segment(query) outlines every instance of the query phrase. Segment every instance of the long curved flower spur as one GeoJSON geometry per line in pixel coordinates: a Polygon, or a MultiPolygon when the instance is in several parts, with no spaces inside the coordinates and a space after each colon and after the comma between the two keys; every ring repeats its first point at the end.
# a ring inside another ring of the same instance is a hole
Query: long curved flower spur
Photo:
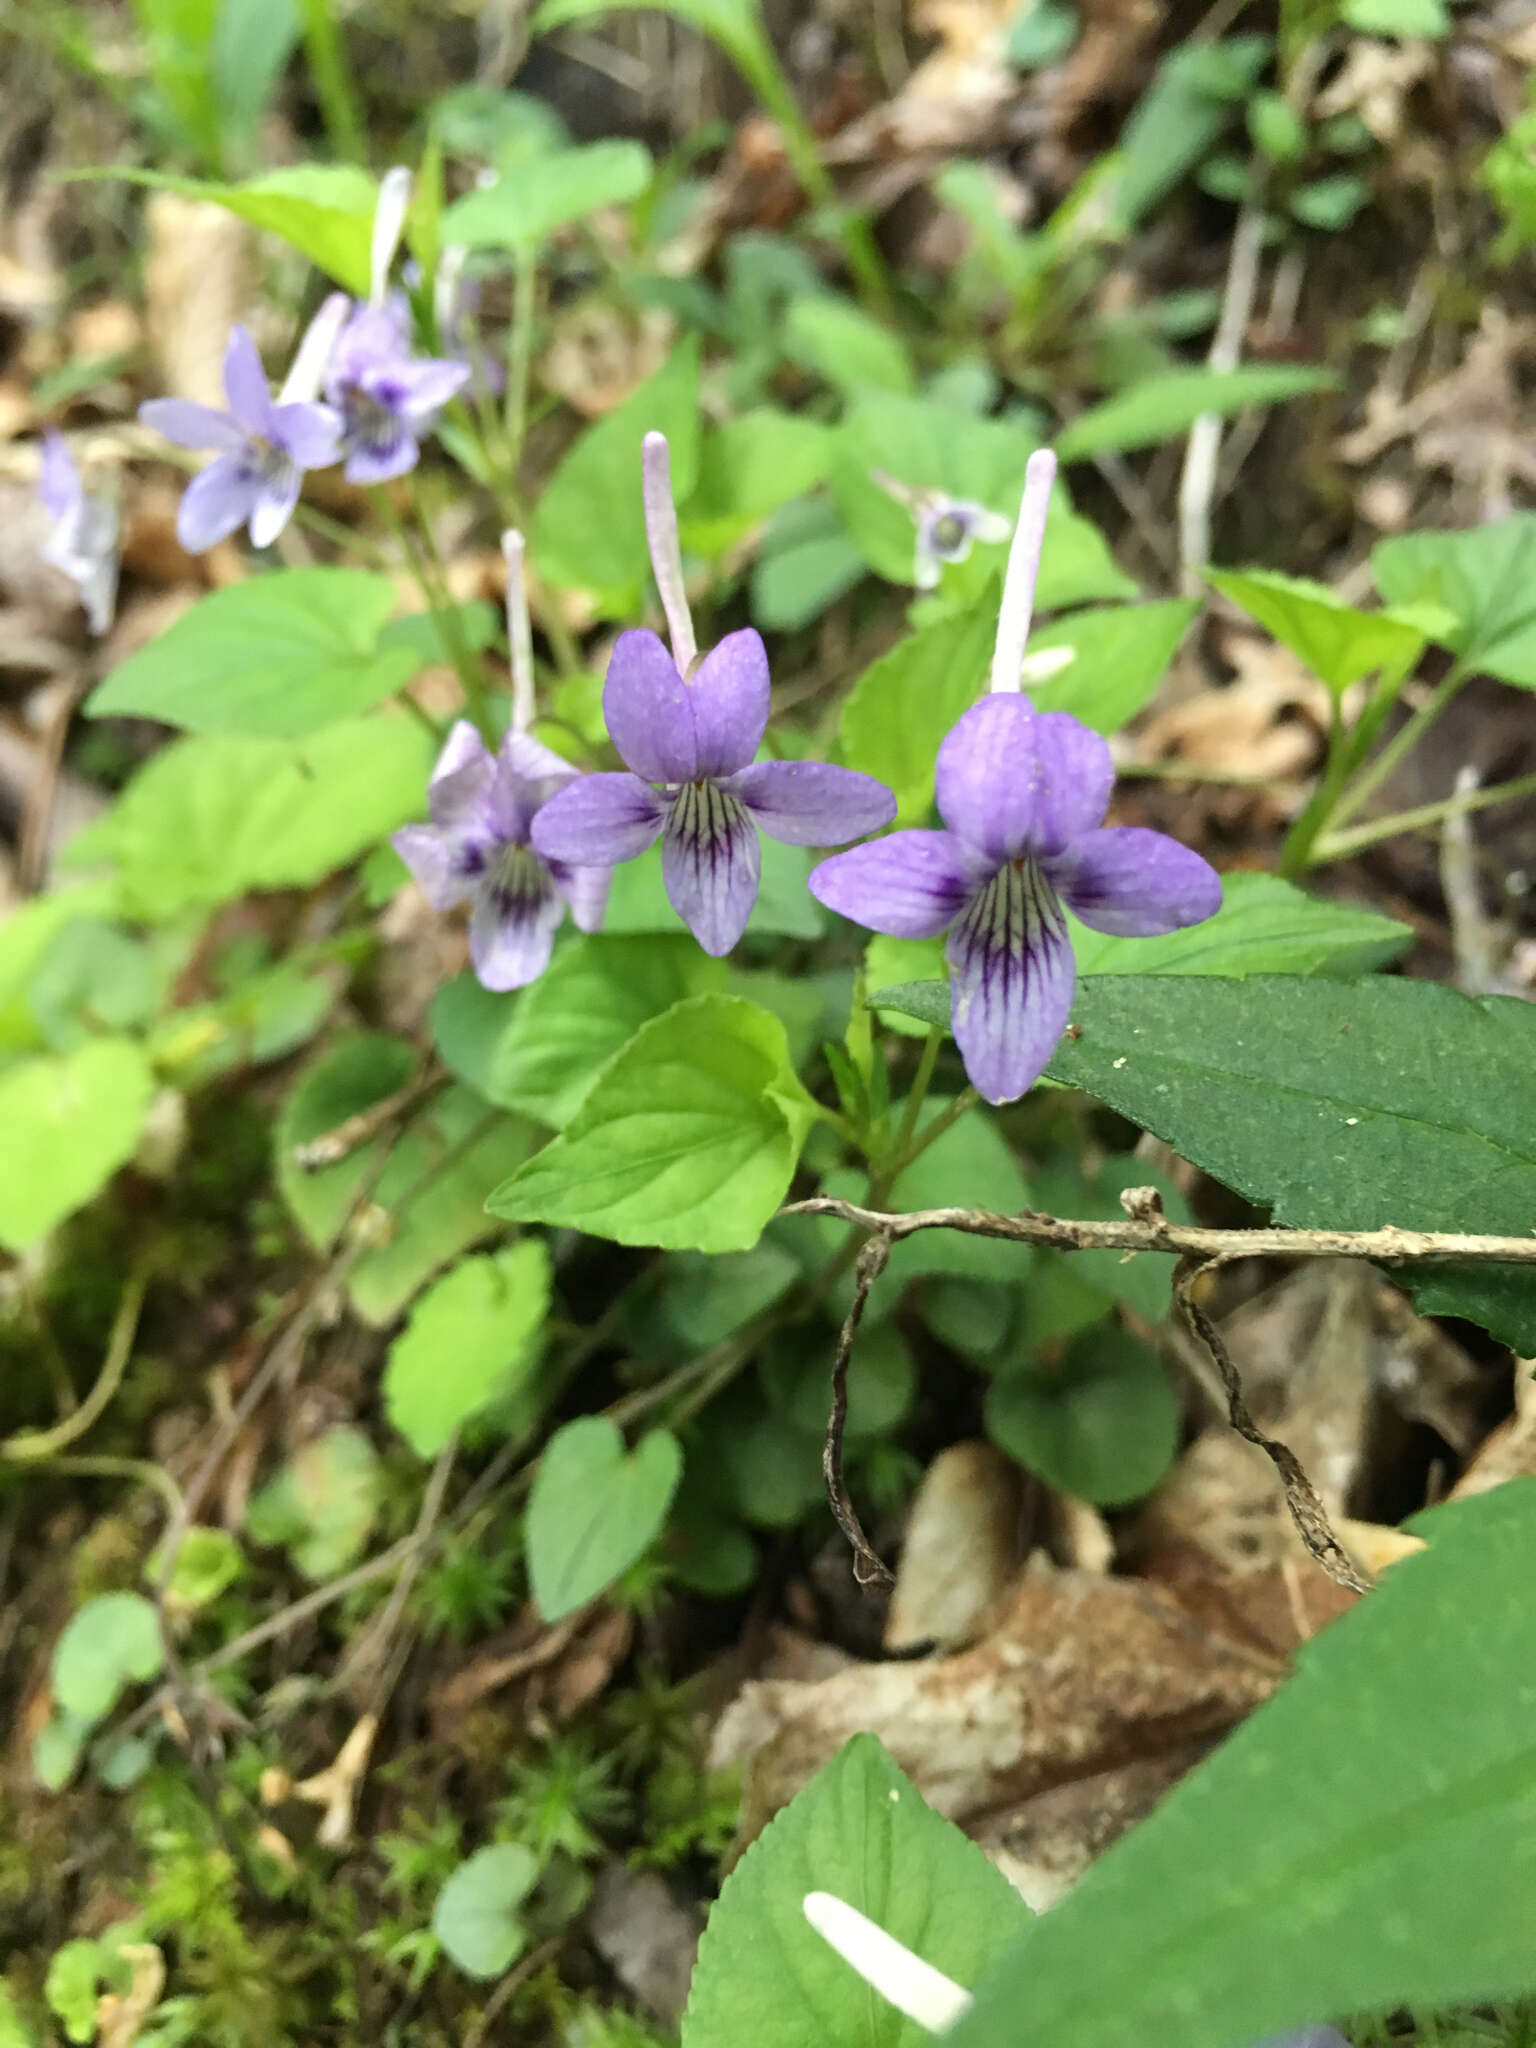
{"type": "Polygon", "coordinates": [[[761,865],[759,830],[786,844],[815,846],[837,845],[892,822],[896,801],[882,783],[855,771],[815,762],[754,762],[768,721],[770,689],[766,651],[751,628],[728,635],[695,667],[696,645],[686,600],[665,438],[653,433],[645,437],[642,460],[647,530],[656,579],[669,624],[673,653],[648,629],[621,634],[607,670],[603,701],[607,730],[628,771],[587,775],[552,798],[533,823],[532,844],[549,860],[616,865],[637,856],[661,838],[664,882],[669,901],[708,954],[724,956],[741,938],[758,893],[761,865]]]}
{"type": "Polygon", "coordinates": [[[1203,921],[1221,906],[1221,879],[1201,856],[1155,830],[1102,826],[1115,775],[1106,740],[1067,713],[1037,713],[1019,688],[1055,457],[1040,450],[1027,465],[1025,496],[1010,554],[989,693],[962,716],[940,745],[935,796],[945,830],[905,830],[834,856],[813,870],[808,886],[822,903],[872,930],[894,936],[924,939],[946,933],[953,992],[952,1028],[971,1082],[993,1104],[1016,1100],[1039,1079],[1067,1025],[1077,976],[1063,906],[1093,929],[1125,937],[1159,934],[1203,921]]]}
{"type": "Polygon", "coordinates": [[[392,835],[393,845],[439,912],[471,902],[470,949],[475,974],[485,988],[503,992],[533,982],[549,963],[556,931],[568,908],[578,929],[590,933],[602,925],[611,878],[609,867],[585,867],[545,858],[530,844],[531,828],[543,805],[576,779],[579,771],[530,735],[534,706],[531,638],[522,572],[523,536],[511,531],[502,538],[507,564],[507,611],[513,685],[513,714],[510,729],[494,756],[472,723],[461,719],[451,731],[428,788],[430,824],[405,826],[392,835]]]}
{"type": "Polygon", "coordinates": [[[40,553],[74,583],[92,633],[99,637],[107,632],[113,620],[118,582],[118,513],[114,500],[102,494],[88,493],[66,440],[52,427],[44,434],[40,460],[39,497],[53,525],[40,553]]]}

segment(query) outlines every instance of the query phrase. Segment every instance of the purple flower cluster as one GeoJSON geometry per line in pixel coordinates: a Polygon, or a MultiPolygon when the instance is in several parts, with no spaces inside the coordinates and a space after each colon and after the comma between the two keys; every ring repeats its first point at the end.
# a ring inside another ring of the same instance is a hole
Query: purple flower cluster
{"type": "Polygon", "coordinates": [[[307,331],[277,401],[271,395],[256,346],[243,326],[233,329],[223,365],[227,412],[179,398],[149,401],[139,409],[142,421],[180,446],[216,449],[215,459],[189,484],[178,513],[178,536],[189,551],[201,553],[245,524],[254,546],[269,546],[287,525],[298,501],[303,473],[344,461],[348,481],[373,485],[400,476],[419,461],[421,436],[472,374],[467,364],[412,356],[409,306],[403,295],[388,293],[387,280],[410,203],[410,174],[396,168],[383,179],[374,227],[372,291],[368,302],[354,306],[344,293],[330,295],[307,331]]]}

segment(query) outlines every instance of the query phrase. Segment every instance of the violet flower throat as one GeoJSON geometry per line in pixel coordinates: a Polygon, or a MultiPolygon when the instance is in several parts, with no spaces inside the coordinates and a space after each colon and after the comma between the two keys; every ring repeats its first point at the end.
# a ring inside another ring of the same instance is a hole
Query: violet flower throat
{"type": "Polygon", "coordinates": [[[988,693],[958,720],[938,749],[935,801],[945,830],[902,830],[826,859],[809,876],[810,891],[826,906],[878,933],[907,938],[946,937],[952,981],[952,1027],[970,1082],[993,1104],[1016,1100],[1039,1079],[1067,1025],[1077,977],[1064,909],[1095,930],[1125,937],[1159,934],[1203,921],[1221,906],[1221,880],[1203,857],[1155,830],[1102,826],[1115,776],[1107,741],[1068,713],[1038,713],[1021,692],[1021,675],[1056,458],[1041,450],[1027,464],[1025,493],[1011,548],[988,693]]]}

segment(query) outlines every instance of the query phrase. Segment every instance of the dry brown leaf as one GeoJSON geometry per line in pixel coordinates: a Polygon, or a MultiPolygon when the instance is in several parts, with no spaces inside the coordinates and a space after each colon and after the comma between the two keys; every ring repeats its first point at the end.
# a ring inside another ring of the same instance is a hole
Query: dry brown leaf
{"type": "Polygon", "coordinates": [[[1452,1491],[1451,1498],[1456,1499],[1484,1492],[1510,1479],[1536,1473],[1536,1360],[1515,1360],[1515,1410],[1485,1441],[1452,1491]]]}
{"type": "Polygon", "coordinates": [[[749,1842],[854,1732],[874,1731],[932,1806],[950,1818],[970,1822],[1063,1781],[1083,1778],[1223,1732],[1272,1692],[1284,1669],[1279,1660],[1212,1633],[1188,1617],[1166,1591],[1134,1581],[1059,1570],[1038,1563],[1026,1573],[996,1631],[970,1649],[936,1660],[860,1665],[817,1683],[759,1681],[747,1684],[717,1724],[708,1755],[711,1766],[745,1765],[742,1837],[749,1842]]]}
{"type": "Polygon", "coordinates": [[[1433,71],[1436,59],[1430,46],[1423,42],[1386,43],[1362,37],[1351,37],[1339,70],[1313,100],[1313,114],[1323,120],[1354,112],[1379,143],[1391,145],[1403,132],[1406,98],[1413,87],[1433,71]]]}
{"type": "Polygon", "coordinates": [[[553,335],[539,367],[543,382],[587,418],[596,418],[614,409],[668,358],[677,323],[665,309],[653,307],[635,309],[590,297],[557,317],[553,335]]]}
{"type": "Polygon", "coordinates": [[[124,1944],[119,1951],[120,1957],[129,1963],[131,1972],[129,1991],[125,1994],[103,1993],[98,2000],[95,2018],[97,2031],[96,2048],[132,2048],[144,2023],[159,2002],[166,1980],[166,1967],[161,1950],[152,1943],[124,1944]]]}
{"type": "Polygon", "coordinates": [[[224,408],[223,359],[230,330],[242,311],[249,285],[250,232],[244,223],[220,207],[157,190],[146,201],[144,219],[147,248],[144,277],[146,327],[165,393],[224,408]]]}

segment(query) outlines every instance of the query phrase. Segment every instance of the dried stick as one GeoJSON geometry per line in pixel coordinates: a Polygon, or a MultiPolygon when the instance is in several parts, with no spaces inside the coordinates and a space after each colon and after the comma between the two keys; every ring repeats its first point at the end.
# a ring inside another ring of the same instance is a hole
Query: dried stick
{"type": "Polygon", "coordinates": [[[1191,1329],[1214,1361],[1227,1396],[1229,1425],[1271,1461],[1282,1483],[1287,1508],[1310,1556],[1334,1581],[1358,1594],[1369,1590],[1371,1583],[1361,1572],[1335,1536],[1321,1500],[1293,1451],[1285,1444],[1264,1434],[1256,1425],[1246,1403],[1237,1369],[1218,1329],[1194,1297],[1194,1289],[1200,1278],[1224,1262],[1218,1258],[1201,1262],[1186,1257],[1175,1272],[1175,1296],[1191,1329]]]}
{"type": "Polygon", "coordinates": [[[1536,1238],[1412,1231],[1389,1225],[1370,1231],[1310,1230],[1267,1227],[1223,1229],[1177,1224],[1150,1204],[1133,1206],[1146,1190],[1131,1190],[1121,1199],[1134,1212],[1128,1221],[1062,1219],[1026,1209],[1016,1216],[956,1207],[890,1214],[829,1197],[813,1197],[783,1207],[781,1215],[827,1215],[898,1241],[921,1230],[940,1228],[1066,1251],[1088,1249],[1170,1252],[1208,1260],[1255,1256],[1352,1257],[1387,1264],[1428,1260],[1461,1260],[1536,1265],[1536,1238]]]}
{"type": "MultiPolygon", "coordinates": [[[[1197,418],[1188,437],[1179,497],[1181,591],[1197,595],[1201,587],[1199,571],[1210,558],[1211,516],[1221,443],[1222,419],[1210,412],[1197,418]]],[[[1217,331],[1208,356],[1208,366],[1214,373],[1236,369],[1255,297],[1265,218],[1261,197],[1246,201],[1235,228],[1217,331]]]]}
{"type": "Polygon", "coordinates": [[[854,1577],[861,1586],[892,1583],[892,1574],[868,1542],[848,1492],[843,1469],[843,1441],[847,1412],[847,1374],[856,1335],[871,1289],[889,1261],[892,1234],[879,1228],[861,1249],[855,1267],[855,1292],[839,1337],[831,1375],[831,1407],[822,1455],[824,1483],[831,1512],[854,1553],[854,1577]]]}

